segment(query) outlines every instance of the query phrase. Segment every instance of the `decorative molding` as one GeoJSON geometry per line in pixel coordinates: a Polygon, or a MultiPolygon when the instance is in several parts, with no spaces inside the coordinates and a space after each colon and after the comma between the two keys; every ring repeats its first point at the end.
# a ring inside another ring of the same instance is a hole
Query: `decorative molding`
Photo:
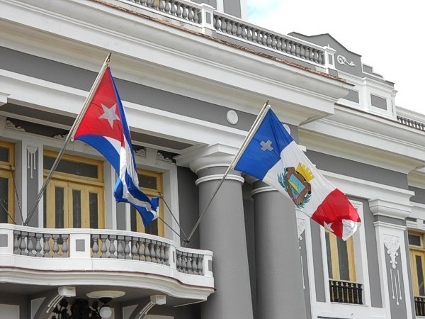
{"type": "Polygon", "coordinates": [[[38,150],[38,148],[33,146],[27,146],[27,169],[31,170],[30,171],[30,177],[32,180],[33,176],[33,172],[37,170],[37,161],[36,154],[38,150]]]}
{"type": "MultiPolygon", "coordinates": [[[[297,223],[297,231],[298,237],[299,249],[301,252],[301,241],[303,240],[303,236],[302,235],[305,231],[306,224],[306,220],[302,218],[298,218],[296,219],[297,223]]],[[[304,270],[304,266],[303,257],[300,251],[300,260],[302,276],[302,286],[305,291],[306,285],[305,287],[305,282],[304,275],[305,277],[304,270]]]]}
{"type": "Polygon", "coordinates": [[[347,58],[346,57],[342,55],[338,55],[337,58],[337,62],[342,65],[346,65],[345,64],[352,67],[354,67],[357,65],[352,61],[348,62],[347,58]]]}
{"type": "MultiPolygon", "coordinates": [[[[222,180],[224,176],[224,174],[212,174],[214,175],[210,175],[199,178],[195,181],[195,185],[198,185],[204,182],[218,180],[222,180]]],[[[232,180],[237,181],[241,183],[244,183],[244,178],[240,176],[236,175],[229,174],[223,179],[228,180],[232,180]]]]}
{"type": "Polygon", "coordinates": [[[15,124],[9,120],[6,120],[6,126],[5,126],[7,129],[19,131],[21,132],[25,132],[25,128],[24,130],[23,128],[19,126],[15,126],[15,124]]]}
{"type": "Polygon", "coordinates": [[[142,158],[146,158],[146,150],[145,148],[141,148],[135,151],[134,152],[135,156],[142,157],[142,158]]]}
{"type": "Polygon", "coordinates": [[[269,192],[277,192],[277,191],[274,187],[268,186],[264,186],[262,187],[256,188],[251,191],[251,196],[253,196],[260,193],[269,192]]]}
{"type": "Polygon", "coordinates": [[[230,109],[227,113],[227,120],[230,124],[234,124],[233,125],[238,123],[238,116],[236,112],[237,111],[231,110],[230,109]]]}
{"type": "Polygon", "coordinates": [[[298,240],[301,241],[302,241],[302,234],[304,233],[306,226],[306,220],[302,218],[297,218],[297,226],[298,240]]]}
{"type": "Polygon", "coordinates": [[[401,244],[400,242],[400,238],[396,236],[390,235],[384,235],[383,238],[383,242],[387,250],[387,254],[390,255],[390,263],[391,265],[394,270],[397,266],[396,257],[400,254],[397,252],[399,249],[401,244]]]}
{"type": "Polygon", "coordinates": [[[55,139],[58,140],[65,140],[67,136],[67,134],[58,134],[52,137],[55,139]]]}
{"type": "Polygon", "coordinates": [[[157,151],[156,158],[157,161],[160,161],[169,163],[173,163],[173,154],[172,154],[168,152],[157,151]]]}
{"type": "Polygon", "coordinates": [[[390,261],[391,267],[389,270],[391,285],[391,289],[390,293],[394,301],[395,299],[398,306],[403,298],[401,290],[400,269],[398,267],[396,259],[399,254],[398,250],[400,249],[401,243],[400,237],[391,235],[383,235],[383,242],[387,253],[390,257],[390,261]]]}

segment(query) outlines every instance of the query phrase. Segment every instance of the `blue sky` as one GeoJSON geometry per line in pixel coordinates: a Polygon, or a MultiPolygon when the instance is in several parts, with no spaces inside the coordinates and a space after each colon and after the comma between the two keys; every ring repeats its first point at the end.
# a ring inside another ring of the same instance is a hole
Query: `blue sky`
{"type": "Polygon", "coordinates": [[[425,114],[425,80],[425,0],[358,0],[354,1],[334,0],[247,0],[248,12],[248,21],[283,34],[287,34],[293,31],[308,35],[314,35],[324,33],[329,33],[350,51],[362,55],[362,62],[373,67],[374,71],[382,76],[387,80],[395,83],[397,92],[395,105],[425,114]]]}

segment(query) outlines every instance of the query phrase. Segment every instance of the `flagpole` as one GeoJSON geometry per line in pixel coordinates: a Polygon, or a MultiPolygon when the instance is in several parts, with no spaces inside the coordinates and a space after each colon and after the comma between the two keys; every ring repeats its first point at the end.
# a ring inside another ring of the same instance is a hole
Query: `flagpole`
{"type": "Polygon", "coordinates": [[[62,157],[69,142],[73,140],[74,132],[76,128],[80,124],[81,120],[85,113],[92,99],[94,94],[97,89],[110,60],[111,54],[109,53],[106,58],[96,78],[88,95],[85,100],[83,107],[73,124],[64,142],[64,144],[58,154],[44,182],[42,187],[39,192],[35,202],[30,211],[23,225],[27,226],[35,211],[36,210],[40,200],[43,195],[48,184],[62,157]]]}
{"type": "Polygon", "coordinates": [[[232,161],[226,170],[220,182],[207,205],[204,209],[188,236],[186,240],[184,240],[185,243],[189,243],[191,238],[199,225],[203,217],[209,208],[212,202],[222,185],[225,179],[229,173],[234,167],[235,163],[239,160],[241,155],[245,150],[247,146],[251,140],[254,134],[257,132],[259,125],[262,121],[268,109],[270,108],[268,99],[260,111],[252,125],[240,148],[232,161]]]}

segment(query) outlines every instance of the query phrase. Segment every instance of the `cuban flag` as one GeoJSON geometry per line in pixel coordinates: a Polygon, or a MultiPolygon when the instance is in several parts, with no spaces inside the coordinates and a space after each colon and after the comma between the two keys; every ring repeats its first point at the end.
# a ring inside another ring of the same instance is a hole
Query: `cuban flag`
{"type": "Polygon", "coordinates": [[[123,106],[109,67],[107,67],[91,100],[88,105],[87,109],[82,116],[73,136],[73,140],[80,140],[90,145],[101,153],[113,167],[117,173],[118,177],[114,190],[114,195],[117,202],[127,202],[134,206],[141,215],[144,225],[148,225],[151,221],[157,218],[158,198],[149,199],[149,197],[140,190],[134,155],[128,126],[123,106]]]}
{"type": "Polygon", "coordinates": [[[273,187],[286,196],[290,198],[299,209],[315,221],[337,236],[345,240],[355,233],[361,222],[359,215],[346,196],[326,179],[322,175],[314,166],[288,133],[273,111],[268,106],[260,116],[257,129],[252,132],[251,136],[241,149],[240,155],[235,158],[235,169],[255,177],[273,187]]]}

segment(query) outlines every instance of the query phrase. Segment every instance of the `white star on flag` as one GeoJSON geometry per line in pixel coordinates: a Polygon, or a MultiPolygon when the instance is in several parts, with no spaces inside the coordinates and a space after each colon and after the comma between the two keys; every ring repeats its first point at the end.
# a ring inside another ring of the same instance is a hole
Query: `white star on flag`
{"type": "Polygon", "coordinates": [[[101,105],[101,106],[104,112],[99,118],[100,119],[107,119],[112,129],[115,119],[116,120],[120,120],[116,113],[116,104],[109,108],[106,106],[102,104],[101,105]]]}
{"type": "Polygon", "coordinates": [[[353,235],[357,228],[354,221],[345,219],[342,220],[343,228],[343,236],[348,238],[349,237],[352,235],[353,235]]]}
{"type": "Polygon", "coordinates": [[[334,231],[332,228],[332,224],[334,223],[328,223],[324,222],[323,227],[327,230],[331,232],[335,232],[334,231]]]}

